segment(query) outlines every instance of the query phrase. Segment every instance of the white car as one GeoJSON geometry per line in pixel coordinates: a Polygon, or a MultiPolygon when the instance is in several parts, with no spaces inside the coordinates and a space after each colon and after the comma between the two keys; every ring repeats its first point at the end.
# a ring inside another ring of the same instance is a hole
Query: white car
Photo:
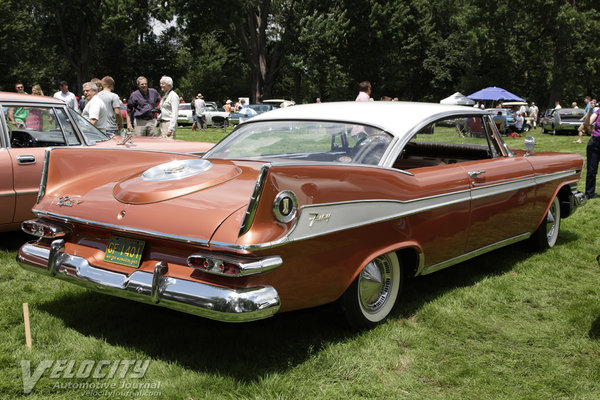
{"type": "Polygon", "coordinates": [[[204,114],[206,118],[206,122],[208,126],[221,126],[225,127],[229,125],[229,117],[230,113],[223,111],[218,110],[216,107],[211,104],[207,104],[205,107],[205,112],[204,114]]]}
{"type": "Polygon", "coordinates": [[[178,125],[191,125],[193,124],[193,120],[191,104],[189,103],[180,103],[179,106],[178,115],[177,122],[178,120],[178,125]]]}

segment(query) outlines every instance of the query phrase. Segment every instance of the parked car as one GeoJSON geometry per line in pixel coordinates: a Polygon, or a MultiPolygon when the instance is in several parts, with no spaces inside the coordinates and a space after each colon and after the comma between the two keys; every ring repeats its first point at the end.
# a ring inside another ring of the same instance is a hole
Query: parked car
{"type": "Polygon", "coordinates": [[[388,102],[346,102],[302,105],[280,109],[258,115],[237,128],[201,158],[191,155],[134,151],[125,157],[116,149],[51,149],[35,211],[37,218],[23,223],[23,230],[40,238],[21,247],[17,260],[23,268],[69,281],[98,291],[223,321],[236,322],[264,319],[274,314],[336,302],[351,325],[371,326],[385,320],[399,300],[404,279],[430,273],[524,239],[535,249],[547,249],[557,243],[561,222],[586,200],[577,189],[584,161],[580,154],[533,152],[534,138],[526,139],[527,151],[507,148],[488,113],[474,108],[422,103],[388,102]],[[460,132],[444,121],[466,121],[467,131],[460,132]]]}
{"type": "Polygon", "coordinates": [[[192,125],[193,123],[193,118],[191,104],[189,103],[181,103],[179,104],[178,113],[178,120],[177,118],[178,125],[192,125]]]}
{"type": "Polygon", "coordinates": [[[251,108],[259,114],[279,108],[277,106],[270,104],[249,104],[248,107],[251,108]]]}
{"type": "Polygon", "coordinates": [[[510,128],[510,127],[514,125],[515,121],[514,117],[510,109],[504,108],[489,108],[485,110],[487,111],[492,115],[493,119],[497,126],[499,130],[502,134],[506,134],[510,128]]]}
{"type": "MultiPolygon", "coordinates": [[[[36,198],[39,186],[45,152],[48,147],[111,147],[133,149],[147,149],[202,154],[213,145],[209,143],[189,142],[167,139],[142,137],[130,138],[126,141],[120,136],[113,137],[98,130],[79,114],[66,107],[65,103],[53,98],[0,92],[0,104],[4,114],[0,121],[0,207],[0,231],[8,231],[18,229],[22,221],[33,217],[31,210],[36,198]],[[16,125],[12,123],[9,117],[11,110],[13,115],[20,113],[26,115],[26,119],[15,118],[16,125]]],[[[104,165],[95,165],[99,172],[104,169],[104,165]]],[[[105,164],[113,161],[106,159],[105,164]]]]}
{"type": "Polygon", "coordinates": [[[267,105],[272,105],[276,108],[282,108],[294,105],[296,104],[293,100],[277,99],[269,99],[261,101],[263,102],[261,103],[267,105]]]}
{"type": "Polygon", "coordinates": [[[206,120],[208,126],[220,126],[225,127],[229,126],[229,118],[230,114],[222,109],[219,110],[217,107],[211,104],[207,104],[205,108],[205,112],[206,120]]]}
{"type": "Polygon", "coordinates": [[[581,119],[584,115],[584,109],[574,108],[562,108],[558,110],[552,109],[547,110],[540,122],[542,133],[550,132],[554,135],[560,132],[564,132],[577,134],[577,129],[582,123],[581,119]]]}

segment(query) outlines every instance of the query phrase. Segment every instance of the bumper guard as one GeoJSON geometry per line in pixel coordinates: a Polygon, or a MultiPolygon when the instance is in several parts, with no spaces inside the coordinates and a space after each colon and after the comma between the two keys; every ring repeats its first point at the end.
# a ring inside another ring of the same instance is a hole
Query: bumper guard
{"type": "Polygon", "coordinates": [[[271,285],[240,289],[227,288],[199,282],[165,276],[168,271],[168,265],[164,262],[157,262],[153,273],[138,270],[128,275],[91,266],[84,258],[64,253],[64,240],[59,239],[52,242],[50,249],[28,242],[20,248],[16,261],[26,270],[49,275],[96,291],[145,303],[158,305],[191,314],[226,322],[244,322],[268,318],[280,309],[280,300],[277,292],[271,285]]]}

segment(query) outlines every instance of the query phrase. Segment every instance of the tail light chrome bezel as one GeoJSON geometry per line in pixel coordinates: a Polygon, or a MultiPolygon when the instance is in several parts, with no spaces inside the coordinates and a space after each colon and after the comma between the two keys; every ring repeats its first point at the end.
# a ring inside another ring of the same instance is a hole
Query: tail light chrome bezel
{"type": "Polygon", "coordinates": [[[21,225],[22,231],[36,237],[48,239],[53,239],[64,238],[71,235],[72,231],[70,227],[57,223],[48,221],[41,219],[36,219],[34,220],[30,220],[24,221],[21,225]]]}
{"type": "Polygon", "coordinates": [[[237,277],[253,275],[265,273],[281,266],[283,262],[280,256],[271,256],[260,258],[248,258],[224,255],[201,253],[194,253],[187,258],[187,262],[188,266],[197,270],[204,272],[221,276],[237,277]]]}

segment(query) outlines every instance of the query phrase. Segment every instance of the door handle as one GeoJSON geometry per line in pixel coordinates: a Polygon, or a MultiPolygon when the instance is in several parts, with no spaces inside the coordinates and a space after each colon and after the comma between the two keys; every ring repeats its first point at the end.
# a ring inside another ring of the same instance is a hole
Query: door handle
{"type": "Polygon", "coordinates": [[[36,163],[36,159],[35,156],[31,155],[19,155],[18,157],[17,155],[17,160],[18,164],[23,165],[31,164],[35,164],[36,163]]]}
{"type": "Polygon", "coordinates": [[[484,173],[487,171],[483,170],[480,170],[476,171],[469,171],[468,173],[469,177],[473,179],[477,179],[479,175],[484,173]]]}

